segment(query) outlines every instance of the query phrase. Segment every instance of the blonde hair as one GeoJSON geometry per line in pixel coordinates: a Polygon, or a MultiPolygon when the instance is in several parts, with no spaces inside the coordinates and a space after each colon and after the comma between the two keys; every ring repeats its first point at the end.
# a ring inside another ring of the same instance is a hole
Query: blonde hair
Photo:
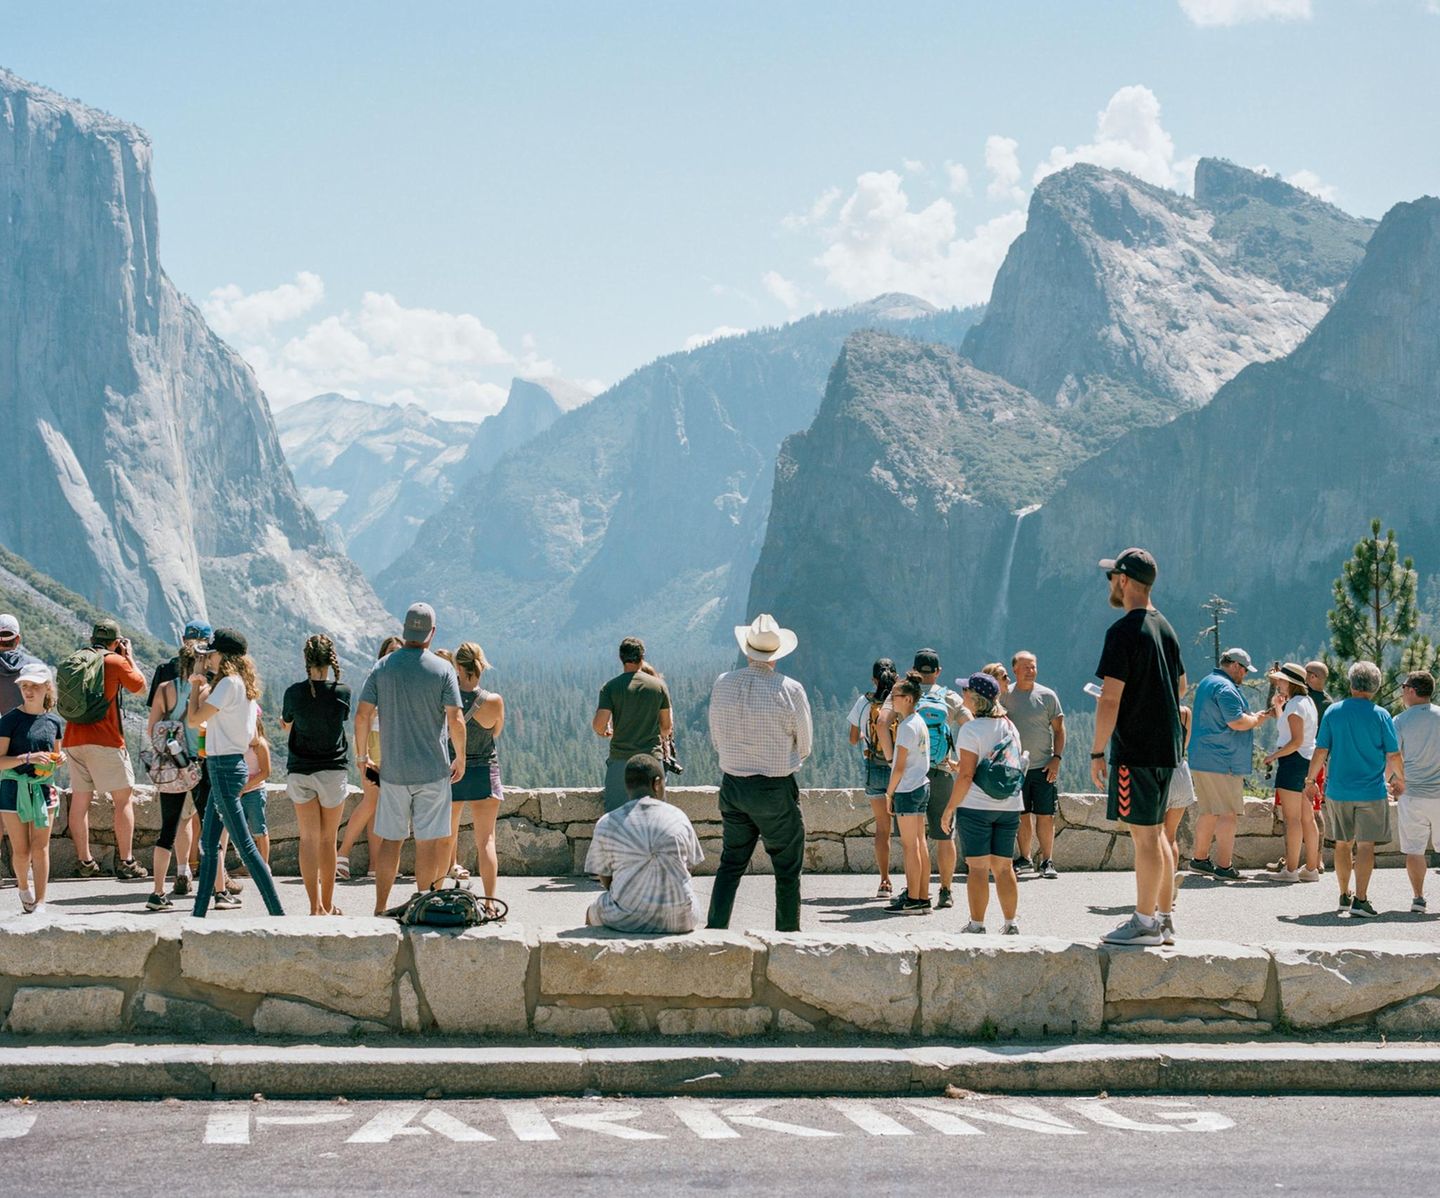
{"type": "Polygon", "coordinates": [[[999,662],[992,662],[982,667],[981,672],[994,678],[999,682],[1004,682],[1008,684],[1010,680],[1010,676],[1003,663],[999,662]]]}
{"type": "Polygon", "coordinates": [[[455,665],[455,658],[451,651],[444,649],[434,650],[435,655],[448,663],[455,665]]]}
{"type": "Polygon", "coordinates": [[[457,668],[463,670],[468,674],[480,675],[490,664],[485,656],[482,647],[477,643],[468,641],[461,644],[454,653],[453,662],[457,668]]]}
{"type": "Polygon", "coordinates": [[[236,655],[222,655],[216,672],[217,680],[232,675],[240,678],[244,686],[247,699],[254,701],[261,697],[262,688],[253,659],[249,655],[238,654],[236,655]]]}

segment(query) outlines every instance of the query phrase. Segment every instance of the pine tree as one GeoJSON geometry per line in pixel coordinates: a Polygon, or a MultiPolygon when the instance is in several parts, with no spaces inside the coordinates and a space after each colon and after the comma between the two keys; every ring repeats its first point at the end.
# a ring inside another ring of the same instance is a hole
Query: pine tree
{"type": "Polygon", "coordinates": [[[1333,585],[1335,604],[1327,617],[1333,649],[1324,659],[1331,670],[1329,686],[1338,697],[1348,694],[1346,667],[1357,660],[1371,660],[1381,669],[1382,684],[1374,700],[1386,708],[1398,703],[1399,683],[1410,670],[1429,670],[1435,666],[1436,650],[1429,638],[1417,632],[1419,617],[1417,601],[1417,575],[1411,558],[1401,559],[1394,529],[1381,536],[1381,520],[1372,520],[1370,537],[1359,542],[1333,585]]]}

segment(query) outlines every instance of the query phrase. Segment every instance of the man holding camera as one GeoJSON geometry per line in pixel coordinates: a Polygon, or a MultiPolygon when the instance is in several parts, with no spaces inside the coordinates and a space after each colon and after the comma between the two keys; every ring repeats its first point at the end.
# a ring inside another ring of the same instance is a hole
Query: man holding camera
{"type": "Polygon", "coordinates": [[[134,816],[132,802],[134,771],[125,743],[121,711],[120,690],[139,693],[145,689],[145,678],[135,663],[129,640],[121,637],[118,625],[108,618],[93,625],[91,650],[103,651],[104,716],[92,723],[68,722],[64,734],[64,749],[70,772],[72,792],[69,813],[69,829],[79,860],[76,872],[82,877],[97,877],[102,870],[91,854],[89,840],[89,809],[94,793],[108,793],[114,805],[115,877],[124,880],[148,878],[148,871],[133,859],[134,816]]]}

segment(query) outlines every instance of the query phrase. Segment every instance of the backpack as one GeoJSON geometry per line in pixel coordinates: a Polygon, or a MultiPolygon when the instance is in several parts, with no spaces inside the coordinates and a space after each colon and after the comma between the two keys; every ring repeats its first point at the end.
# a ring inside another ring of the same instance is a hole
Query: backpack
{"type": "Polygon", "coordinates": [[[159,793],[188,793],[200,783],[202,764],[198,757],[192,758],[189,752],[185,726],[177,720],[158,720],[152,732],[150,745],[140,751],[141,760],[151,781],[159,793]],[[178,754],[170,749],[171,742],[177,742],[180,750],[178,754]]]}
{"type": "Polygon", "coordinates": [[[105,698],[104,667],[106,652],[103,648],[89,647],[76,650],[59,664],[56,675],[56,711],[62,719],[71,724],[93,724],[107,717],[112,701],[105,698]]]}
{"type": "Polygon", "coordinates": [[[990,798],[1002,801],[1012,799],[1022,791],[1025,778],[1024,762],[1021,757],[1013,724],[1005,720],[1000,738],[988,756],[977,763],[973,782],[990,798]]]}
{"type": "Polygon", "coordinates": [[[952,754],[954,743],[949,726],[950,715],[945,695],[945,689],[937,684],[925,690],[916,704],[915,711],[926,724],[930,738],[929,756],[931,769],[939,766],[952,754]]]}
{"type": "MultiPolygon", "coordinates": [[[[884,703],[872,700],[869,704],[865,736],[866,746],[863,757],[868,761],[875,760],[885,760],[879,741],[880,721],[880,712],[884,703]]],[[[892,742],[900,718],[893,711],[889,727],[892,742]]]]}
{"type": "Polygon", "coordinates": [[[442,928],[463,928],[503,921],[508,913],[508,905],[498,898],[482,899],[456,882],[452,887],[439,886],[413,895],[404,903],[385,912],[386,917],[394,918],[403,926],[420,926],[442,928]]]}

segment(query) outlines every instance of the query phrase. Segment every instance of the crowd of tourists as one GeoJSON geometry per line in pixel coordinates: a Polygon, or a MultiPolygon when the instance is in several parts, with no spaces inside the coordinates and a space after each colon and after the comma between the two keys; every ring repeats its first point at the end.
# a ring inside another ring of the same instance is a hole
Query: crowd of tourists
{"type": "MultiPolygon", "coordinates": [[[[1100,563],[1118,619],[1107,630],[1099,659],[1090,777],[1134,842],[1135,914],[1103,938],[1110,944],[1173,945],[1181,869],[1177,832],[1188,809],[1195,814],[1189,872],[1229,881],[1246,777],[1255,773],[1255,730],[1273,720],[1276,746],[1264,759],[1285,826],[1284,854],[1267,868],[1281,882],[1318,882],[1323,839],[1333,842],[1339,914],[1366,919],[1377,914],[1368,894],[1377,845],[1393,840],[1391,801],[1398,799],[1398,838],[1414,893],[1411,911],[1424,912],[1425,849],[1440,838],[1440,712],[1429,673],[1411,672],[1401,689],[1406,710],[1395,719],[1375,701],[1382,675],[1370,661],[1349,667],[1349,697],[1331,702],[1323,662],[1280,664],[1267,673],[1274,698],[1253,710],[1243,688],[1257,669],[1245,649],[1231,648],[1191,692],[1174,629],[1152,603],[1156,561],[1135,547],[1100,563]]],[[[52,669],[24,650],[17,620],[0,614],[0,810],[26,914],[45,912],[51,829],[58,813],[57,765],[70,766],[68,826],[82,878],[102,872],[90,848],[88,817],[96,793],[112,799],[116,878],[153,880],[146,908],[163,912],[193,892],[193,914],[242,905],[243,883],[224,869],[228,842],[270,915],[284,914],[269,864],[266,782],[272,770],[258,677],[244,634],[196,620],[184,628],[178,653],[151,678],[143,763],[158,796],[161,819],[149,870],[134,858],[133,768],[125,744],[121,694],[146,688],[129,643],[111,620],[95,624],[89,644],[52,669]]],[[[504,699],[481,686],[489,662],[476,642],[438,651],[434,609],[417,602],[382,645],[355,701],[330,638],[313,634],[302,647],[304,677],[283,691],[278,721],[288,740],[286,790],[299,830],[299,868],[311,915],[339,915],[335,882],[361,876],[349,859],[361,836],[367,837],[377,915],[387,912],[405,842],[413,838],[417,894],[449,880],[475,888],[461,860],[459,832],[470,804],[482,910],[497,910],[496,822],[503,794],[498,747],[505,723],[504,699]],[[341,833],[352,765],[350,733],[363,793],[341,833]]],[[[1004,934],[1018,934],[1019,874],[1058,878],[1053,858],[1059,775],[1067,745],[1064,707],[1028,649],[944,685],[939,654],[922,647],[904,676],[883,657],[847,717],[872,807],[879,901],[899,916],[952,907],[955,877],[964,878],[968,933],[985,933],[992,884],[1004,934]],[[891,831],[901,843],[902,888],[891,881],[891,831]]],[[[688,932],[702,919],[691,873],[704,856],[690,819],[665,800],[666,772],[678,773],[669,690],[636,637],[619,644],[620,673],[602,686],[591,727],[606,743],[603,807],[584,866],[602,885],[585,922],[626,931],[688,932]]],[[[806,827],[796,775],[813,750],[813,721],[804,686],[776,670],[799,638],[765,613],[734,631],[746,664],[717,678],[709,702],[709,731],[720,762],[722,841],[706,926],[728,927],[741,878],[762,841],[773,865],[776,929],[798,931],[806,827]]]]}

